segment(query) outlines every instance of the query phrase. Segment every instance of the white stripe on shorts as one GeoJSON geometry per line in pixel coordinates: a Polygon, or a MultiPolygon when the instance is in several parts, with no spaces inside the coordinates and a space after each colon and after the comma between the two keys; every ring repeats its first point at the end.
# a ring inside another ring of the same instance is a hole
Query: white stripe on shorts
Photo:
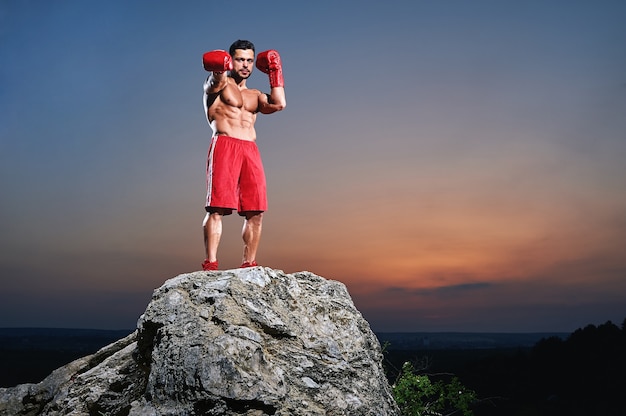
{"type": "Polygon", "coordinates": [[[212,139],[208,156],[207,167],[207,189],[206,202],[205,207],[210,206],[211,202],[212,191],[213,165],[214,153],[218,138],[218,136],[214,136],[212,139]]]}

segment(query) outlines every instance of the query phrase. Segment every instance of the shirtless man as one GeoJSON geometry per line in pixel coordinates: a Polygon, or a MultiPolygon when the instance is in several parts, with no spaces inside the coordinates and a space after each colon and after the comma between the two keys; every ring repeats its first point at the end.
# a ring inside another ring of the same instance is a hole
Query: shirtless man
{"type": "Polygon", "coordinates": [[[256,267],[256,255],[261,235],[263,213],[267,208],[265,175],[256,142],[255,122],[258,113],[269,114],[282,110],[286,105],[281,59],[277,51],[269,50],[258,54],[256,65],[258,69],[268,74],[271,88],[270,94],[247,88],[246,81],[253,71],[255,53],[254,46],[250,41],[238,40],[231,45],[229,52],[217,49],[203,54],[203,67],[211,73],[204,84],[204,104],[206,117],[213,132],[207,163],[207,185],[206,214],[203,223],[206,258],[202,264],[203,270],[218,270],[217,251],[222,231],[222,217],[236,210],[244,219],[242,234],[244,245],[242,267],[256,267]]]}

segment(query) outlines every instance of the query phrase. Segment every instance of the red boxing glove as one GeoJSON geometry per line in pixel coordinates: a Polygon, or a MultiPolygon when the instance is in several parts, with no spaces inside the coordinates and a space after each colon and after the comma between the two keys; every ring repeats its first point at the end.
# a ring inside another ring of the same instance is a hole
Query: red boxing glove
{"type": "Polygon", "coordinates": [[[214,51],[206,52],[203,56],[203,66],[206,71],[215,72],[223,72],[232,70],[232,58],[229,53],[223,50],[212,50],[214,51]]]}
{"type": "Polygon", "coordinates": [[[282,64],[280,56],[276,50],[268,50],[258,54],[256,62],[256,67],[261,71],[269,75],[270,87],[284,87],[284,81],[282,68],[282,64]]]}

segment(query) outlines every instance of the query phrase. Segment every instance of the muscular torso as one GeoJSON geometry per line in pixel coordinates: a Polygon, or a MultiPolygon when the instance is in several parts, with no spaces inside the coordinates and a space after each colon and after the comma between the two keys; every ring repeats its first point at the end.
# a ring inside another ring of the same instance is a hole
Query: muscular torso
{"type": "Polygon", "coordinates": [[[226,87],[217,93],[213,94],[205,94],[204,99],[207,119],[212,129],[214,134],[222,134],[244,140],[252,141],[256,141],[256,132],[254,127],[259,106],[259,97],[260,91],[253,89],[241,88],[230,78],[226,87]]]}

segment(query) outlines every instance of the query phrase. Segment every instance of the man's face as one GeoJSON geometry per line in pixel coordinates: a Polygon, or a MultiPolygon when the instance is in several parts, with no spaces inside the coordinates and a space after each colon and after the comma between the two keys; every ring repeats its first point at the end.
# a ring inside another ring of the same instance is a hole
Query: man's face
{"type": "Polygon", "coordinates": [[[253,69],[254,57],[254,51],[250,49],[236,49],[233,56],[233,69],[230,74],[241,79],[246,79],[250,76],[253,69]]]}

